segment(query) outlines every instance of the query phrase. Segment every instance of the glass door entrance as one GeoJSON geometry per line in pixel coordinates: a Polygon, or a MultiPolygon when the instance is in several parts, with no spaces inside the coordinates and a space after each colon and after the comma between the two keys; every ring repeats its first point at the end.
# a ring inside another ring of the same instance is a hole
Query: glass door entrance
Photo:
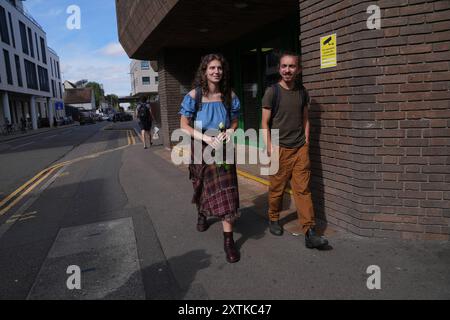
{"type": "Polygon", "coordinates": [[[260,116],[259,115],[261,109],[260,104],[260,92],[259,88],[260,82],[258,75],[258,53],[257,49],[243,51],[241,57],[242,69],[242,86],[241,90],[242,94],[241,99],[241,103],[244,107],[243,118],[244,126],[242,129],[246,130],[251,128],[254,129],[258,129],[260,116]]]}
{"type": "Polygon", "coordinates": [[[241,110],[240,123],[239,127],[244,130],[252,129],[259,130],[261,126],[262,106],[262,99],[267,88],[279,80],[278,67],[279,54],[283,51],[287,51],[298,52],[299,44],[297,17],[292,17],[258,31],[241,39],[224,50],[233,68],[232,83],[233,87],[241,101],[241,110]]]}

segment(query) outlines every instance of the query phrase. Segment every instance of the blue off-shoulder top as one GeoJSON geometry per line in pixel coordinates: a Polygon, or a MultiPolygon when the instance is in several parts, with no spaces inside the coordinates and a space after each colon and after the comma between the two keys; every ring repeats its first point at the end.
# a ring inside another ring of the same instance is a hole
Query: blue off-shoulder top
{"type": "MultiPolygon", "coordinates": [[[[205,130],[215,129],[219,129],[220,123],[223,123],[227,129],[230,128],[231,124],[227,116],[226,109],[223,102],[203,102],[201,110],[199,110],[197,114],[195,126],[200,129],[205,130]]],[[[188,93],[184,98],[184,99],[181,105],[181,109],[179,114],[189,118],[195,113],[195,100],[188,93]]],[[[240,106],[240,102],[238,96],[233,96],[232,100],[231,113],[231,120],[236,120],[239,116],[240,106]]]]}

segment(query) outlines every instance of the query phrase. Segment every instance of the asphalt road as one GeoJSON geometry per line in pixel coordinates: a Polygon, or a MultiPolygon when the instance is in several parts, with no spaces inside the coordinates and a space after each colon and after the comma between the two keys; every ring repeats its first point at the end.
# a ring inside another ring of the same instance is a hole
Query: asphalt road
{"type": "MultiPolygon", "coordinates": [[[[2,166],[12,166],[7,190],[13,190],[19,186],[18,180],[25,181],[39,170],[55,163],[67,163],[57,167],[15,205],[0,216],[0,299],[229,299],[233,300],[320,299],[450,299],[450,248],[447,242],[420,242],[362,238],[345,233],[338,233],[329,238],[334,250],[328,251],[307,250],[301,238],[286,234],[278,238],[269,234],[266,222],[251,204],[242,208],[242,217],[237,224],[235,237],[243,259],[238,264],[228,264],[224,257],[221,224],[217,220],[206,233],[195,232],[195,208],[190,203],[192,187],[185,169],[176,167],[168,160],[166,151],[160,146],[144,150],[142,144],[134,144],[126,130],[132,129],[133,123],[114,124],[114,130],[103,130],[107,124],[75,128],[65,139],[43,136],[27,139],[21,143],[33,142],[22,148],[19,141],[2,151],[2,166]],[[381,290],[368,290],[367,285],[367,267],[377,265],[381,270],[381,290]],[[79,268],[81,289],[77,289],[77,272],[74,268],[79,268]],[[3,155],[9,157],[9,161],[3,160],[3,155]],[[21,170],[28,166],[26,173],[21,170]]],[[[256,193],[265,198],[264,187],[241,182],[242,195],[256,193]]]]}
{"type": "MultiPolygon", "coordinates": [[[[37,173],[53,164],[77,147],[85,143],[91,143],[87,140],[95,135],[100,129],[108,125],[108,123],[105,122],[94,125],[80,126],[74,126],[62,129],[24,137],[0,143],[0,166],[2,169],[0,172],[0,199],[5,195],[9,194],[37,173]]],[[[110,137],[103,137],[108,140],[110,137]]]]}

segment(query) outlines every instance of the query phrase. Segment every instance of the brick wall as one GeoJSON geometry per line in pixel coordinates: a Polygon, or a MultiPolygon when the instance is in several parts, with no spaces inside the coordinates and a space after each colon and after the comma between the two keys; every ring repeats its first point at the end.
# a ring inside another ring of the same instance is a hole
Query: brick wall
{"type": "Polygon", "coordinates": [[[126,52],[135,59],[144,60],[148,59],[142,52],[138,52],[139,49],[146,40],[149,34],[155,29],[168,13],[178,2],[178,0],[135,0],[131,1],[127,0],[116,0],[116,12],[117,16],[118,32],[121,44],[126,52]]]}
{"type": "Polygon", "coordinates": [[[186,90],[190,91],[200,59],[201,54],[198,50],[178,49],[164,49],[160,54],[158,62],[159,68],[159,87],[161,114],[161,127],[164,146],[168,148],[173,147],[170,138],[172,132],[180,127],[180,116],[179,114],[181,103],[186,93],[186,90]]]}
{"type": "Polygon", "coordinates": [[[313,126],[312,141],[313,178],[312,185],[317,213],[328,221],[360,235],[410,239],[448,239],[450,231],[450,68],[450,1],[372,1],[300,0],[300,26],[303,72],[303,80],[313,100],[311,116],[313,126]],[[320,37],[337,32],[338,67],[320,70],[320,37]],[[366,22],[370,14],[366,13],[368,6],[376,3],[381,9],[381,30],[368,30],[366,22]]]}

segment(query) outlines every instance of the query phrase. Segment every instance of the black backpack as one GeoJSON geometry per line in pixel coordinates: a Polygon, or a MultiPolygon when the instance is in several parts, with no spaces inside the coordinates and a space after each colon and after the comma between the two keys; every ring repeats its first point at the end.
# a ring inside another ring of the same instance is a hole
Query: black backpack
{"type": "MultiPolygon", "coordinates": [[[[272,128],[273,120],[276,115],[278,111],[281,98],[281,91],[279,83],[275,83],[277,84],[272,85],[273,93],[272,102],[271,117],[269,121],[269,128],[272,128]]],[[[301,106],[301,110],[302,122],[303,123],[304,108],[305,108],[310,101],[309,102],[310,99],[306,89],[303,85],[300,85],[301,106]]]]}
{"type": "MultiPolygon", "coordinates": [[[[201,87],[196,87],[195,90],[195,110],[193,115],[191,119],[191,126],[194,127],[194,123],[197,117],[197,113],[202,110],[202,100],[203,92],[201,87]]],[[[227,116],[231,124],[231,106],[229,106],[225,105],[227,116]]]]}
{"type": "Polygon", "coordinates": [[[150,111],[148,107],[144,104],[141,104],[138,109],[138,117],[141,122],[145,122],[150,121],[150,111]]]}

